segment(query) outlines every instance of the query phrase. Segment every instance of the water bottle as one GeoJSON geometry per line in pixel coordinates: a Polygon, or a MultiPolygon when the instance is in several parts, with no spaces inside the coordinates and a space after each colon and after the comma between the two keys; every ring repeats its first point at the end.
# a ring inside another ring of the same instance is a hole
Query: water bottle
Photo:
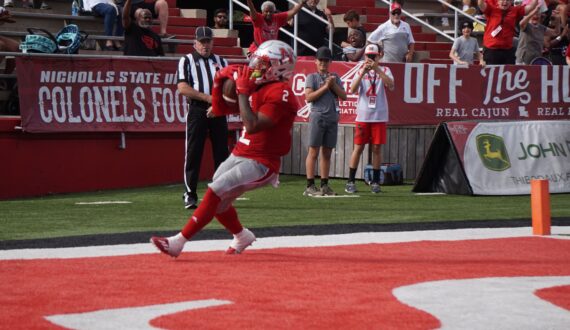
{"type": "Polygon", "coordinates": [[[79,14],[79,6],[77,1],[75,0],[73,0],[71,10],[72,16],[78,16],[79,14]]]}

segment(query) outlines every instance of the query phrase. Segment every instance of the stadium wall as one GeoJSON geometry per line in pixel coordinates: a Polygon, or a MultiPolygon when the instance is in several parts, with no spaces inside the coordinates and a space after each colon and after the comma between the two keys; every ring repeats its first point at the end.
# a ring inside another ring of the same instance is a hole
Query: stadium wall
{"type": "MultiPolygon", "coordinates": [[[[0,166],[0,199],[27,197],[53,194],[140,187],[164,184],[181,184],[183,179],[184,143],[184,132],[125,133],[125,147],[121,149],[121,133],[72,133],[30,134],[14,128],[20,125],[20,117],[0,117],[0,148],[2,155],[0,166]]],[[[202,164],[201,179],[209,179],[213,173],[213,163],[209,144],[205,149],[202,164]]]]}

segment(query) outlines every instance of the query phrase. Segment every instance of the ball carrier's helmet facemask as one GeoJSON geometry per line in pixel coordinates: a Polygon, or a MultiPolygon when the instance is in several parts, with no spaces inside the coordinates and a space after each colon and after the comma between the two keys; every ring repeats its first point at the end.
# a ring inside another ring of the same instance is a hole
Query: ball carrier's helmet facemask
{"type": "Polygon", "coordinates": [[[249,67],[253,70],[252,77],[256,78],[256,84],[263,84],[274,81],[287,80],[292,76],[296,60],[293,50],[290,46],[283,42],[278,40],[271,40],[262,43],[252,56],[249,63],[249,67]]]}

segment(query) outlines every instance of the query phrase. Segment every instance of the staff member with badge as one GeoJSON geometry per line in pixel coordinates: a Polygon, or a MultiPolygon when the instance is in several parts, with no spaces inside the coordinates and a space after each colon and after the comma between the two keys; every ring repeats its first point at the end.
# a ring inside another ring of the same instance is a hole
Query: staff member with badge
{"type": "Polygon", "coordinates": [[[357,193],[355,177],[360,158],[366,144],[370,144],[372,156],[373,177],[371,183],[371,192],[380,193],[381,146],[386,143],[387,124],[389,112],[385,87],[390,90],[394,90],[394,79],[390,69],[383,66],[379,66],[379,62],[383,56],[383,48],[376,44],[369,44],[365,50],[366,59],[360,63],[360,70],[355,76],[350,87],[350,93],[358,93],[358,100],[356,108],[356,113],[354,141],[354,149],[349,162],[349,178],[345,188],[346,193],[357,193]]]}
{"type": "Polygon", "coordinates": [[[206,137],[209,136],[212,145],[215,170],[229,155],[227,142],[228,138],[228,126],[225,116],[209,118],[207,114],[211,106],[212,96],[213,78],[218,70],[228,65],[227,60],[212,53],[214,43],[212,28],[201,26],[196,29],[196,39],[193,52],[182,57],[179,62],[177,71],[178,81],[177,87],[179,92],[188,98],[189,109],[186,118],[186,149],[184,167],[184,176],[185,192],[183,196],[185,208],[190,209],[196,208],[198,202],[197,187],[201,163],[206,137]]]}

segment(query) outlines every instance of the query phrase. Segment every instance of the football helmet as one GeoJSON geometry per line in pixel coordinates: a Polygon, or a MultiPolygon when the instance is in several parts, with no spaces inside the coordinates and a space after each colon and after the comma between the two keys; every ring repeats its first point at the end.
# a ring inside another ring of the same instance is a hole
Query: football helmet
{"type": "Polygon", "coordinates": [[[291,47],[282,41],[276,40],[270,40],[261,44],[251,57],[249,64],[249,66],[252,70],[252,77],[255,78],[255,82],[259,85],[274,81],[287,80],[292,76],[296,60],[296,57],[291,47]]]}

